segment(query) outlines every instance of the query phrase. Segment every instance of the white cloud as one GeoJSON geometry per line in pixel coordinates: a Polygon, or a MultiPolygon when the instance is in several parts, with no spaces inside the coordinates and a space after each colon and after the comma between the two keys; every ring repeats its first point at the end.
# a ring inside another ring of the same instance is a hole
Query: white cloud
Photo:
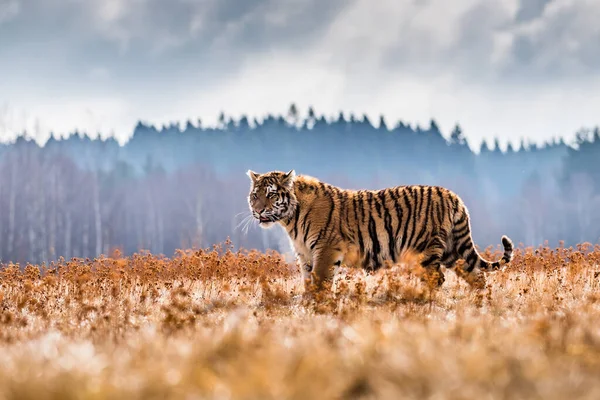
{"type": "Polygon", "coordinates": [[[456,122],[460,123],[473,148],[477,149],[483,138],[501,137],[501,143],[508,139],[516,145],[522,137],[540,143],[553,137],[561,136],[572,137],[580,127],[598,125],[597,110],[600,106],[600,79],[591,80],[584,86],[574,87],[567,91],[559,84],[536,88],[512,86],[492,89],[462,82],[449,73],[426,81],[411,76],[375,71],[374,76],[366,80],[351,78],[345,71],[306,57],[283,55],[260,60],[250,60],[241,73],[231,77],[217,89],[188,95],[171,107],[172,113],[164,116],[168,120],[184,120],[198,110],[205,116],[212,117],[207,122],[214,123],[221,109],[239,118],[242,114],[263,116],[269,111],[284,114],[291,102],[295,102],[304,113],[310,104],[319,112],[324,112],[329,116],[336,116],[338,111],[353,112],[359,118],[364,111],[374,124],[381,113],[390,125],[399,120],[427,127],[431,118],[435,118],[446,136],[456,122]]]}
{"type": "MultiPolygon", "coordinates": [[[[517,142],[522,136],[540,140],[557,135],[572,135],[579,127],[599,124],[596,111],[600,104],[600,34],[600,3],[593,0],[412,0],[294,1],[256,0],[174,0],[170,2],[150,0],[55,1],[57,8],[76,29],[77,37],[60,42],[49,56],[56,61],[72,50],[69,67],[80,68],[62,78],[79,93],[66,91],[61,99],[38,93],[62,93],[61,81],[41,66],[36,76],[38,86],[11,87],[0,93],[0,104],[7,102],[29,113],[27,117],[10,117],[11,133],[39,119],[39,126],[61,132],[81,128],[91,132],[116,130],[119,135],[130,134],[138,118],[158,125],[200,117],[206,122],[215,122],[220,111],[235,115],[261,116],[271,112],[284,112],[292,101],[304,111],[309,105],[332,116],[341,111],[365,112],[375,121],[382,112],[390,123],[400,120],[426,125],[433,116],[447,134],[458,121],[475,147],[483,137],[500,136],[517,142]],[[122,51],[118,56],[107,51],[92,40],[107,41],[122,51]]],[[[18,57],[13,59],[15,77],[21,70],[34,71],[25,54],[20,68],[18,57]]],[[[5,4],[16,4],[12,19],[19,13],[18,2],[11,0],[5,4]]]]}
{"type": "Polygon", "coordinates": [[[600,17],[600,3],[594,0],[554,0],[546,5],[539,17],[515,26],[512,31],[513,39],[512,53],[508,64],[515,73],[525,74],[529,76],[536,75],[544,79],[575,79],[579,76],[587,77],[591,75],[597,75],[600,67],[600,25],[598,21],[600,17]]]}

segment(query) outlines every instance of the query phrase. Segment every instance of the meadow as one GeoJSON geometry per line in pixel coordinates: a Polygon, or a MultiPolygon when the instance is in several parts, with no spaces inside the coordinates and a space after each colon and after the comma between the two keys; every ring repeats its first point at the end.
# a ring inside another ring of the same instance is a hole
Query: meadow
{"type": "MultiPolygon", "coordinates": [[[[373,399],[599,399],[600,391],[600,245],[583,244],[573,248],[517,248],[514,261],[506,269],[487,274],[487,288],[481,292],[474,291],[451,270],[445,271],[446,283],[434,292],[421,282],[417,257],[407,257],[399,265],[374,273],[342,268],[329,294],[312,299],[305,296],[299,270],[276,252],[235,251],[227,243],[207,249],[179,251],[170,258],[143,252],[126,257],[116,253],[94,259],[71,259],[45,265],[3,265],[0,271],[0,399],[173,399],[373,399]]],[[[498,260],[500,249],[487,248],[484,256],[498,260]]]]}

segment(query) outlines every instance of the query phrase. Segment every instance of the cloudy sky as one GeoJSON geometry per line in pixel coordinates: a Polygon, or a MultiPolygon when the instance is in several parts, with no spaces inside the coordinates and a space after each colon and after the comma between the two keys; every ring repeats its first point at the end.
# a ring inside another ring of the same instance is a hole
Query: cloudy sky
{"type": "Polygon", "coordinates": [[[282,113],[294,101],[304,113],[309,105],[331,117],[341,111],[367,114],[375,120],[382,113],[390,125],[399,120],[425,126],[434,117],[446,135],[457,121],[475,148],[483,138],[498,137],[517,142],[523,137],[539,142],[560,135],[570,139],[579,128],[600,125],[600,0],[115,0],[0,0],[0,138],[9,139],[24,129],[44,141],[50,131],[65,133],[77,129],[93,134],[114,135],[125,141],[138,119],[156,124],[202,118],[205,123],[214,123],[220,111],[236,117],[242,114],[259,117],[269,112],[282,113]]]}

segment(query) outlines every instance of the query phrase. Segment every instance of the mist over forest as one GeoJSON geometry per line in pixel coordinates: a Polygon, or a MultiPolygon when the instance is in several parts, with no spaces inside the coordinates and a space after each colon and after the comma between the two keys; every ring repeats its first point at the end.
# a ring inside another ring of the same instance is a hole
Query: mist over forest
{"type": "Polygon", "coordinates": [[[425,128],[402,122],[370,121],[367,117],[347,114],[330,119],[309,110],[308,117],[301,117],[293,104],[286,115],[271,115],[261,120],[220,116],[218,126],[204,127],[200,120],[158,127],[138,122],[129,141],[121,146],[115,139],[95,140],[75,132],[65,140],[52,138],[42,146],[22,135],[13,143],[0,145],[0,262],[37,263],[72,257],[95,257],[118,249],[127,255],[144,250],[169,256],[180,248],[206,248],[230,238],[235,248],[273,249],[288,253],[289,245],[282,229],[262,230],[253,223],[246,226],[242,221],[249,213],[246,198],[250,183],[245,171],[294,170],[346,188],[378,188],[408,184],[443,185],[455,191],[463,198],[471,213],[474,240],[479,247],[499,246],[501,234],[508,234],[516,244],[557,246],[561,240],[568,246],[584,242],[597,243],[600,239],[600,132],[597,128],[581,129],[574,144],[558,140],[540,145],[525,143],[502,150],[498,140],[469,145],[459,125],[443,135],[434,120],[425,128]]]}

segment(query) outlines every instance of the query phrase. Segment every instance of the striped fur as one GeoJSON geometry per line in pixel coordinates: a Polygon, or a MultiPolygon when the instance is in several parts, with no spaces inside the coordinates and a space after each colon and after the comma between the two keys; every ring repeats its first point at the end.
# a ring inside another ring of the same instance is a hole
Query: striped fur
{"type": "Polygon", "coordinates": [[[294,170],[287,172],[273,171],[261,175],[248,170],[252,183],[248,200],[251,211],[262,227],[267,228],[276,223],[280,223],[289,235],[306,280],[310,280],[318,286],[324,281],[332,278],[335,266],[361,267],[370,270],[376,270],[388,262],[396,263],[407,250],[422,253],[421,265],[429,272],[438,271],[438,286],[444,282],[439,266],[453,267],[458,259],[465,259],[464,278],[471,282],[475,276],[480,282],[483,277],[481,270],[496,270],[512,260],[513,244],[507,236],[501,237],[505,253],[500,261],[492,262],[483,259],[476,250],[472,239],[469,213],[464,203],[456,194],[445,188],[436,186],[401,186],[379,190],[345,190],[307,176],[296,176],[294,170]]]}

